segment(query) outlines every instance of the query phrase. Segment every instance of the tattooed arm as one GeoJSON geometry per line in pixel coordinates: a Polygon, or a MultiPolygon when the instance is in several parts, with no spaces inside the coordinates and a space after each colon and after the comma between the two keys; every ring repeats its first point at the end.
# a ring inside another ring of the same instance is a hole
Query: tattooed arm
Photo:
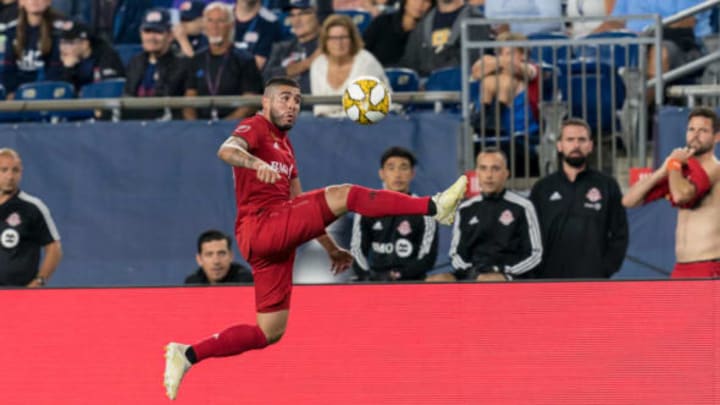
{"type": "Polygon", "coordinates": [[[255,170],[257,172],[256,176],[261,182],[268,183],[275,183],[280,177],[279,173],[268,164],[247,151],[248,145],[244,139],[236,136],[230,136],[221,146],[218,151],[218,157],[225,162],[233,166],[255,170]]]}

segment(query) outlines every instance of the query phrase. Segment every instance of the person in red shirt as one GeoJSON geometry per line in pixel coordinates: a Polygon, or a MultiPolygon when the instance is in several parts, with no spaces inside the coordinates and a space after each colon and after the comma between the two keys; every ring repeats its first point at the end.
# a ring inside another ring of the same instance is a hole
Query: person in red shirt
{"type": "Polygon", "coordinates": [[[445,191],[432,197],[415,197],[387,190],[374,190],[351,184],[336,185],[303,193],[301,187],[292,146],[287,133],[293,126],[301,108],[300,85],[293,79],[282,77],[268,80],[262,100],[262,112],[241,122],[218,151],[219,158],[233,167],[237,207],[235,231],[240,250],[252,268],[255,282],[257,325],[235,325],[193,345],[171,342],[166,346],[164,383],[168,397],[174,400],[181,380],[191,365],[208,358],[238,355],[248,350],[261,349],[280,340],[284,333],[288,318],[292,285],[292,272],[296,247],[315,238],[328,252],[334,273],[343,272],[353,263],[353,257],[348,251],[339,247],[325,231],[325,227],[342,215],[350,211],[369,217],[397,215],[433,215],[439,223],[452,224],[457,205],[465,193],[467,179],[463,175],[445,191]]]}

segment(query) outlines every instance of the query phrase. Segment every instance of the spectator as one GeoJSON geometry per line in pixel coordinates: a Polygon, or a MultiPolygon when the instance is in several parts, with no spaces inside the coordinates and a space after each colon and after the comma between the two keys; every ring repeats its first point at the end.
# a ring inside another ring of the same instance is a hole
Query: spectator
{"type": "MultiPolygon", "coordinates": [[[[461,58],[460,40],[461,22],[468,18],[483,18],[482,14],[473,6],[464,4],[464,0],[440,0],[434,9],[427,14],[410,34],[399,65],[405,67],[413,69],[421,76],[426,77],[434,70],[447,67],[460,66],[461,58]]],[[[469,34],[472,41],[490,40],[490,29],[483,24],[471,27],[469,34]]],[[[471,52],[471,60],[477,59],[477,52],[471,52]]]]}
{"type": "Polygon", "coordinates": [[[143,21],[143,17],[148,10],[153,8],[153,0],[90,0],[91,4],[89,24],[96,36],[104,39],[112,44],[138,44],[141,42],[140,35],[140,26],[143,21]]]}
{"type": "Polygon", "coordinates": [[[196,52],[208,46],[207,38],[203,33],[203,11],[206,5],[203,1],[192,0],[194,1],[185,1],[181,3],[179,7],[180,15],[180,22],[173,26],[172,30],[175,41],[173,45],[175,49],[187,57],[193,57],[196,52]]]}
{"type": "MultiPolygon", "coordinates": [[[[205,35],[207,36],[210,46],[196,54],[189,62],[187,73],[185,96],[191,97],[200,95],[204,96],[261,94],[263,90],[263,81],[260,73],[251,54],[233,47],[232,34],[234,20],[231,9],[222,2],[212,2],[205,8],[204,15],[205,35]]],[[[243,106],[236,108],[224,108],[202,109],[197,111],[193,108],[183,108],[183,117],[190,120],[200,118],[215,120],[219,118],[231,120],[237,120],[254,114],[257,109],[247,106],[243,106]]]]}
{"type": "MultiPolygon", "coordinates": [[[[527,17],[562,17],[562,0],[532,0],[518,1],[496,0],[485,0],[485,14],[487,18],[496,19],[507,19],[527,17]]],[[[564,31],[563,23],[559,21],[553,22],[542,22],[534,23],[528,22],[505,24],[499,24],[493,28],[496,34],[510,31],[527,35],[532,33],[549,32],[557,32],[564,31]]]]}
{"type": "Polygon", "coordinates": [[[262,70],[266,62],[270,55],[273,43],[280,41],[282,38],[282,27],[276,15],[264,7],[263,8],[261,0],[237,0],[234,11],[236,20],[235,27],[235,46],[240,49],[248,51],[254,55],[258,69],[262,70]]]}
{"type": "MultiPolygon", "coordinates": [[[[128,64],[127,77],[124,92],[126,96],[143,97],[163,97],[182,96],[185,92],[185,64],[183,60],[173,54],[170,50],[172,38],[169,12],[165,9],[151,9],[145,14],[141,28],[141,34],[143,51],[132,58],[128,64]]],[[[124,112],[124,117],[141,119],[168,118],[165,110],[130,110],[130,114],[124,112]]]]}
{"type": "Polygon", "coordinates": [[[23,169],[21,159],[17,151],[3,147],[0,151],[0,218],[4,218],[0,224],[0,285],[14,286],[40,287],[45,285],[56,269],[62,258],[62,251],[59,234],[48,209],[40,199],[19,190],[23,169]],[[39,258],[42,249],[44,258],[39,258]]]}
{"type": "Polygon", "coordinates": [[[8,93],[8,98],[12,98],[17,87],[25,83],[43,80],[60,80],[62,73],[62,64],[60,60],[58,29],[63,23],[61,16],[50,7],[51,0],[21,0],[19,4],[19,13],[17,23],[7,25],[4,32],[0,32],[0,36],[4,36],[4,47],[0,49],[5,54],[2,58],[1,78],[2,84],[8,93]]]}
{"type": "Polygon", "coordinates": [[[63,67],[63,80],[72,83],[77,91],[87,84],[106,79],[125,76],[124,68],[120,58],[113,48],[102,39],[93,37],[88,27],[84,23],[69,21],[61,32],[60,50],[63,67]]]}
{"type": "MultiPolygon", "coordinates": [[[[568,0],[567,3],[566,13],[568,17],[604,17],[611,14],[616,0],[568,0]]],[[[600,26],[602,20],[586,20],[582,21],[576,21],[571,24],[570,29],[570,33],[574,38],[583,37],[591,33],[600,26]]]]}
{"type": "MultiPolygon", "coordinates": [[[[494,107],[498,104],[500,111],[501,123],[500,127],[512,132],[525,131],[525,117],[527,113],[529,126],[537,125],[539,114],[539,67],[534,63],[528,61],[528,52],[526,48],[520,47],[500,47],[498,56],[484,55],[473,64],[471,74],[474,79],[481,81],[482,90],[481,92],[483,105],[486,110],[485,117],[491,121],[495,115],[494,107]]],[[[525,35],[506,32],[497,36],[498,41],[520,41],[528,39],[525,35]]],[[[487,120],[485,126],[493,129],[495,125],[488,125],[487,120]]]]}
{"type": "MultiPolygon", "coordinates": [[[[322,53],[312,62],[310,70],[311,94],[316,95],[340,95],[353,78],[364,75],[376,77],[387,85],[388,81],[382,66],[372,54],[363,48],[364,45],[357,28],[351,19],[345,15],[335,14],[327,18],[322,26],[320,36],[320,48],[322,53]]],[[[345,115],[339,102],[337,105],[315,105],[314,110],[315,115],[322,116],[341,117],[345,115]]]]}
{"type": "Polygon", "coordinates": [[[7,24],[13,21],[17,21],[19,10],[18,12],[18,7],[17,0],[0,0],[0,24],[7,24]]]}
{"type": "Polygon", "coordinates": [[[320,23],[315,0],[293,0],[286,9],[295,38],[273,44],[271,55],[264,69],[265,80],[280,76],[290,76],[299,82],[303,94],[311,93],[310,80],[310,64],[322,53],[317,44],[320,31],[320,23]]]}
{"type": "Polygon", "coordinates": [[[394,66],[399,63],[408,40],[410,34],[421,20],[435,4],[435,0],[401,0],[399,10],[389,13],[381,14],[374,18],[364,33],[365,48],[375,56],[384,67],[394,66]]]}
{"type": "Polygon", "coordinates": [[[572,117],[562,124],[557,149],[562,158],[561,169],[539,180],[532,189],[530,198],[536,209],[541,228],[544,252],[542,264],[537,272],[538,278],[609,278],[620,269],[628,246],[628,227],[625,209],[620,202],[622,197],[617,180],[588,167],[587,159],[593,148],[590,128],[586,121],[572,117]]]}
{"type": "MultiPolygon", "coordinates": [[[[219,1],[230,5],[234,5],[235,4],[235,0],[198,0],[201,2],[206,5],[210,3],[215,1],[219,1]]],[[[181,9],[181,5],[187,1],[188,0],[173,0],[172,3],[172,8],[177,9],[181,9]]]]}
{"type": "Polygon", "coordinates": [[[482,193],[460,204],[453,226],[453,235],[450,254],[457,278],[481,281],[502,281],[520,277],[540,264],[542,256],[542,245],[538,220],[532,203],[527,199],[505,188],[505,184],[509,174],[507,157],[500,149],[488,148],[478,153],[476,161],[476,172],[482,193]]]}
{"type": "Polygon", "coordinates": [[[198,238],[196,260],[199,268],[185,279],[185,284],[199,284],[212,285],[224,283],[253,283],[253,277],[251,271],[245,267],[233,261],[232,243],[230,237],[219,231],[215,230],[209,230],[202,233],[198,238]]]}
{"type": "MultiPolygon", "coordinates": [[[[663,28],[663,38],[661,60],[661,68],[663,72],[681,65],[698,58],[701,52],[698,40],[705,37],[711,33],[709,12],[704,12],[683,19],[663,28]]],[[[680,0],[676,1],[656,0],[635,1],[621,0],[616,0],[611,16],[618,17],[641,14],[659,14],[662,19],[700,3],[704,0],[680,0]]],[[[595,32],[602,32],[614,30],[626,29],[633,32],[640,33],[646,29],[650,22],[646,20],[630,19],[632,20],[608,20],[595,29],[595,32]]],[[[656,64],[655,49],[651,46],[648,53],[647,66],[647,74],[650,79],[655,76],[656,64]]],[[[647,93],[651,99],[654,95],[654,92],[647,93]]]]}
{"type": "MultiPolygon", "coordinates": [[[[436,262],[438,245],[438,230],[434,219],[430,216],[415,215],[389,216],[374,218],[355,214],[353,224],[351,244],[351,251],[354,257],[353,268],[359,280],[383,281],[436,279],[445,279],[449,274],[445,270],[443,275],[431,271],[436,262]]],[[[408,150],[398,146],[387,149],[383,154],[380,161],[379,176],[383,183],[384,189],[406,194],[410,194],[410,185],[415,175],[416,157],[408,150]]]]}

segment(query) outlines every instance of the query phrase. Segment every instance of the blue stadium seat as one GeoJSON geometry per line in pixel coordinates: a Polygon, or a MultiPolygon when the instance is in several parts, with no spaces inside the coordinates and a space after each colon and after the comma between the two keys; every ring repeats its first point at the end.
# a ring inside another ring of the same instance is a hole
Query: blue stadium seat
{"type": "MultiPolygon", "coordinates": [[[[15,94],[15,100],[20,101],[45,100],[54,100],[75,99],[75,94],[74,89],[71,83],[60,81],[41,81],[26,83],[19,86],[15,94]]],[[[44,121],[60,119],[84,119],[92,116],[91,112],[85,111],[33,111],[22,113],[21,121],[44,121]]]]}
{"type": "Polygon", "coordinates": [[[120,57],[124,65],[126,68],[130,60],[133,56],[141,52],[142,52],[142,45],[138,44],[115,44],[114,48],[120,57]]]}
{"type": "Polygon", "coordinates": [[[460,91],[462,86],[462,76],[460,67],[448,67],[435,70],[431,72],[425,84],[425,91],[460,91]]]}
{"type": "MultiPolygon", "coordinates": [[[[556,46],[558,47],[546,46],[531,47],[529,50],[529,56],[532,61],[545,63],[551,65],[556,65],[561,60],[566,60],[572,56],[572,52],[569,46],[563,45],[556,46]]],[[[566,35],[561,33],[535,33],[527,35],[529,40],[567,40],[570,38],[566,35]]]]}
{"type": "Polygon", "coordinates": [[[342,10],[335,10],[335,14],[343,14],[349,16],[353,21],[357,27],[361,34],[363,34],[365,30],[369,25],[373,18],[371,13],[367,11],[363,10],[347,9],[342,10]]]}
{"type": "MultiPolygon", "coordinates": [[[[637,45],[586,45],[580,46],[576,53],[579,58],[588,59],[598,59],[602,62],[607,64],[614,65],[615,69],[626,66],[638,67],[639,63],[639,50],[637,45]]],[[[585,38],[589,39],[612,38],[618,39],[621,38],[637,38],[637,34],[627,31],[610,31],[587,35],[585,38]]]]}
{"type": "Polygon", "coordinates": [[[391,87],[394,92],[413,92],[419,90],[419,75],[413,69],[405,68],[386,68],[385,73],[389,80],[391,87]]]}
{"type": "Polygon", "coordinates": [[[122,96],[126,79],[122,78],[116,78],[112,79],[108,79],[89,84],[82,87],[79,94],[79,98],[118,98],[122,96]]]}

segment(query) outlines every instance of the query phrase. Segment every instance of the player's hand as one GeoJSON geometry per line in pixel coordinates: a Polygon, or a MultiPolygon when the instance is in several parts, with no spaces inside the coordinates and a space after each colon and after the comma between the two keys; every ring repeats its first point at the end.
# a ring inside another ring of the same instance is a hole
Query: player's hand
{"type": "Polygon", "coordinates": [[[694,155],[695,151],[693,148],[687,147],[683,147],[681,148],[677,148],[673,150],[666,160],[666,164],[670,159],[677,159],[680,163],[685,164],[689,161],[687,160],[694,155]]]}
{"type": "Polygon", "coordinates": [[[329,257],[331,261],[331,270],[332,274],[336,275],[345,271],[352,265],[354,258],[350,252],[341,248],[328,252],[329,257]]]}
{"type": "Polygon", "coordinates": [[[270,184],[274,183],[280,179],[280,174],[271,166],[263,162],[259,162],[255,167],[257,179],[264,183],[270,183],[270,184]]]}

